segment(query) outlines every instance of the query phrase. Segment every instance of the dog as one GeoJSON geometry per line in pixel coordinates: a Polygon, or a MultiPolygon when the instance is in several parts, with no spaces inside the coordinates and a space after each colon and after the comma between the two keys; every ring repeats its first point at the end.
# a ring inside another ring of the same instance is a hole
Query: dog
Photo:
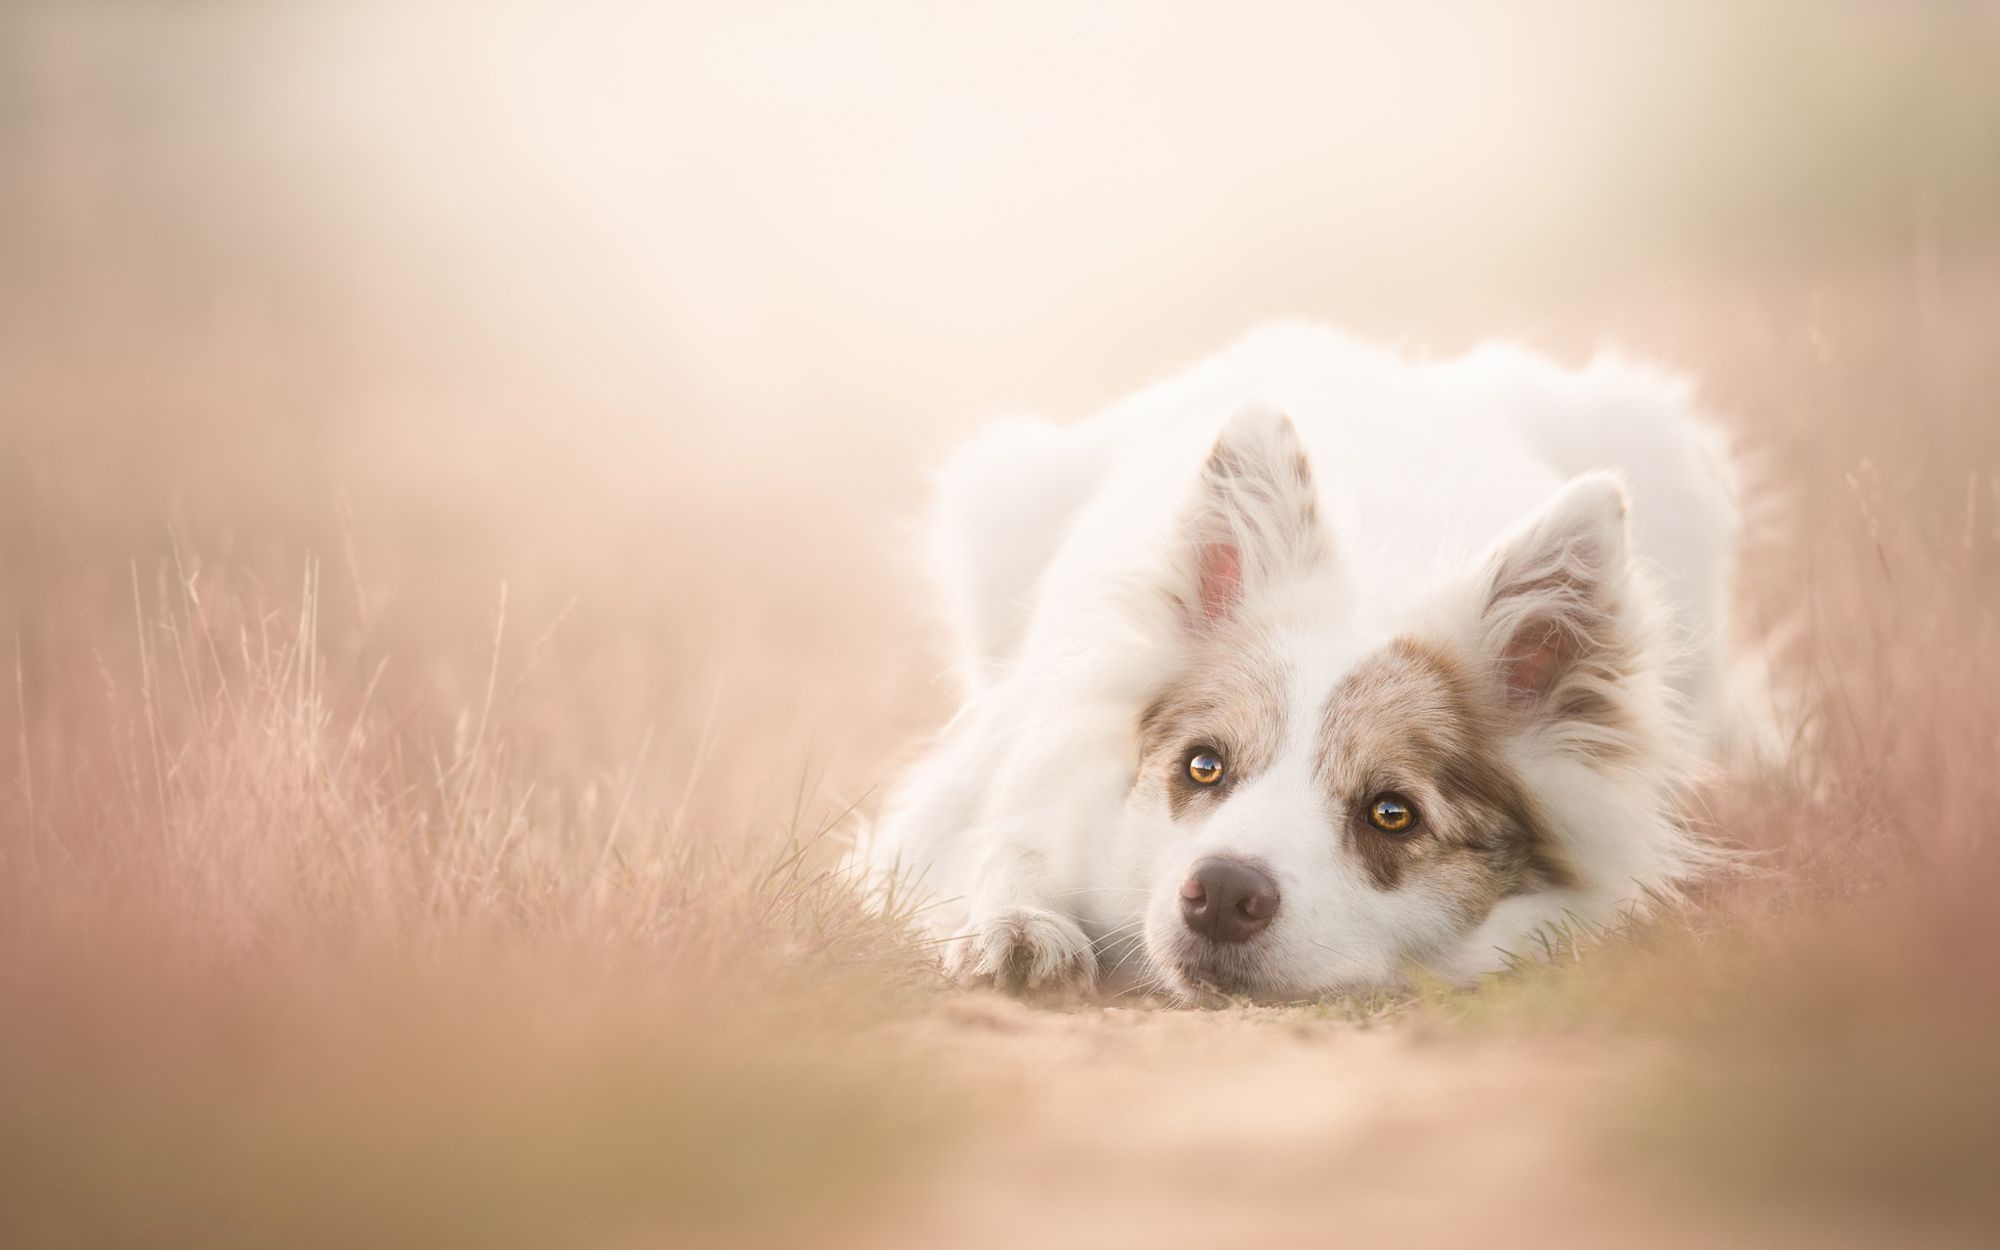
{"type": "Polygon", "coordinates": [[[1193,1000],[1216,993],[1279,1001],[1406,984],[1418,974],[1471,983],[1549,945],[1550,934],[1609,924],[1670,898],[1720,858],[1683,812],[1692,785],[1734,744],[1758,735],[1744,713],[1755,654],[1736,643],[1730,604],[1741,525],[1737,468],[1725,436],[1697,412],[1685,381],[1617,357],[1572,371],[1515,346],[1489,346],[1452,360],[1417,362],[1312,325],[1278,325],[1068,428],[1024,418],[995,424],[952,459],[939,484],[936,560],[958,651],[963,706],[906,773],[855,850],[855,868],[931,935],[952,975],[1019,988],[1126,983],[1193,1000]]]}

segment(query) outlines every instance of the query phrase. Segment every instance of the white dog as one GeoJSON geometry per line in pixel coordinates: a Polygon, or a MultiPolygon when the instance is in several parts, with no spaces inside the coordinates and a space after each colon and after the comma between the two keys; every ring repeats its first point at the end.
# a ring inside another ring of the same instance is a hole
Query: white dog
{"type": "Polygon", "coordinates": [[[1714,857],[1681,819],[1684,791],[1736,722],[1728,606],[1738,528],[1737,488],[1723,438],[1695,414],[1683,383],[1617,360],[1570,372],[1515,348],[1488,348],[1447,363],[1414,363],[1308,326],[1275,326],[1071,429],[1026,420],[995,425],[957,457],[943,478],[938,552],[962,653],[965,704],[900,786],[856,857],[880,888],[911,900],[958,976],[1032,986],[1136,973],[1185,996],[1216,989],[1274,1000],[1400,982],[1413,966],[1462,981],[1497,967],[1552,922],[1600,922],[1672,891],[1714,857]]]}

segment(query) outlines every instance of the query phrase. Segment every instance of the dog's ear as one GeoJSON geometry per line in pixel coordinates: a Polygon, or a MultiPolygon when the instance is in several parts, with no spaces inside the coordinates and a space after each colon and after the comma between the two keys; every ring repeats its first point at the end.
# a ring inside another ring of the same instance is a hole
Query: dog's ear
{"type": "Polygon", "coordinates": [[[1529,716],[1591,720],[1610,713],[1613,688],[1635,658],[1625,625],[1626,584],[1630,571],[1626,492],[1616,475],[1599,472],[1575,478],[1546,507],[1498,544],[1486,565],[1481,622],[1482,642],[1509,705],[1529,716]]]}
{"type": "Polygon", "coordinates": [[[1238,410],[1225,425],[1204,465],[1196,497],[1183,525],[1182,548],[1194,594],[1188,609],[1192,625],[1207,626],[1230,618],[1246,600],[1281,580],[1307,571],[1328,557],[1330,547],[1317,516],[1317,495],[1307,458],[1291,419],[1275,407],[1254,402],[1238,410]]]}

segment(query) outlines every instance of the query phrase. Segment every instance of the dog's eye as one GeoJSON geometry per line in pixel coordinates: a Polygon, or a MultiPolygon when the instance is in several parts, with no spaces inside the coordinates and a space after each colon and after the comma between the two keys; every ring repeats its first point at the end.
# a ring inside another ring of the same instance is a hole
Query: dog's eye
{"type": "Polygon", "coordinates": [[[1224,775],[1225,767],[1221,757],[1212,751],[1202,750],[1192,755],[1187,762],[1187,776],[1201,786],[1211,786],[1217,784],[1224,775]]]}
{"type": "Polygon", "coordinates": [[[1368,819],[1373,826],[1384,832],[1395,834],[1406,833],[1415,826],[1417,813],[1413,805],[1399,795],[1385,792],[1371,800],[1368,810],[1368,819]]]}

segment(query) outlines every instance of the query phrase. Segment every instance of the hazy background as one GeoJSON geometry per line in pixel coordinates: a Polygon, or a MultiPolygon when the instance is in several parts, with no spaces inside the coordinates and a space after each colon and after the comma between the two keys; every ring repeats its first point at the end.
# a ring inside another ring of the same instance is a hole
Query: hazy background
{"type": "MultiPolygon", "coordinates": [[[[150,575],[170,540],[288,588],[309,552],[326,564],[326,637],[394,656],[384,680],[398,702],[471,702],[428,657],[484,643],[506,583],[515,645],[555,627],[520,719],[561,769],[632,766],[650,726],[648,775],[671,792],[717,689],[717,732],[786,774],[812,749],[858,780],[893,737],[939,709],[905,521],[920,514],[922,473],[976,420],[1013,406],[1074,418],[1271,316],[1319,316],[1426,351],[1514,333],[1573,354],[1612,337],[1698,372],[1741,422],[1772,420],[1770,393],[1745,389],[1704,338],[1762,333],[1781,351],[1844,284],[1887,267],[1893,298],[1912,298],[1990,253],[2000,206],[1996,9],[1969,3],[1109,6],[348,4],[14,4],[0,20],[0,536],[0,612],[32,671],[58,673],[85,580],[94,606],[129,617],[131,560],[150,575]]],[[[768,780],[752,771],[717,810],[734,811],[768,780]]]]}
{"type": "MultiPolygon", "coordinates": [[[[1743,594],[1815,708],[1816,759],[1713,798],[1707,817],[1729,839],[1768,851],[1788,884],[1729,896],[1732,919],[1896,895],[1903,940],[1879,982],[1947,1004],[1955,1050],[1878,1037],[1784,1103],[1782,1141],[1874,1141],[1802,1176],[1814,1196],[1878,1186],[1956,1211],[1995,1158],[1991,999],[1995,608],[2000,569],[2000,7],[1989,3],[1055,4],[20,3],[0,15],[0,668],[10,896],[45,897],[47,864],[165,844],[207,884],[120,886],[174,900],[175,927],[276,943],[219,866],[267,855],[301,933],[357,906],[327,881],[368,880],[369,931],[391,948],[446,909],[549,955],[561,983],[578,967],[549,933],[585,940],[584,966],[662,944],[714,971],[757,943],[821,978],[824,949],[901,986],[908,951],[856,925],[839,902],[701,859],[870,801],[903,747],[950,710],[915,537],[930,467],[984,417],[1017,408],[1073,419],[1271,317],[1314,316],[1427,354],[1512,335],[1573,361],[1610,342],[1684,370],[1761,468],[1763,518],[1743,594]],[[386,850],[360,874],[342,831],[358,823],[386,850]],[[1941,1074],[1917,1091],[1854,1079],[1891,1071],[1941,1074]],[[564,869],[501,871],[521,845],[564,869]],[[1885,1154],[1929,1179],[1911,1191],[1885,1154]],[[295,649],[302,604],[318,634],[295,649]]],[[[546,1070],[652,1072],[698,1028],[650,1009],[546,1070]]],[[[3,930],[19,968],[44,970],[107,913],[85,907],[3,930]]],[[[879,1091],[806,1074],[778,1103],[819,1134],[879,1091]]],[[[148,1155],[101,1076],[126,1062],[113,1044],[73,1075],[113,1140],[148,1155]]],[[[447,1197],[441,1222],[348,1229],[369,1243],[497,1236],[459,1223],[479,1197],[447,1197]]],[[[15,1049],[57,1039],[39,973],[17,983],[15,1049]]],[[[527,1244],[600,1242],[565,1215],[586,1185],[512,1231],[527,1244]]],[[[741,1194],[828,1172],[819,1158],[770,1180],[769,1141],[747,1138],[741,1194]]],[[[384,1066],[455,1069],[452,1046],[388,1041],[384,1066]]],[[[91,1149],[51,1153],[50,1176],[118,1175],[91,1149]]],[[[1029,1065],[1048,1056],[965,1054],[947,1039],[931,1066],[1029,1065]]],[[[335,1196],[275,1186],[273,1226],[335,1196]]],[[[273,1011],[271,1053],[305,1053],[294,1016],[273,1011]]],[[[553,1011],[513,980],[499,1018],[553,1011]]],[[[63,1003],[126,1002],[115,976],[63,1003]]],[[[420,1135],[399,1169],[458,1149],[420,1135]]],[[[674,1224],[705,1180],[660,1199],[674,1224]]],[[[23,1128],[4,1146],[40,1158],[44,1140],[23,1128]]],[[[1836,935],[1890,931],[1835,911],[1836,935]]],[[[184,1236],[214,1244],[194,1198],[184,1236]]],[[[621,1179],[657,1199],[656,1171],[621,1179]]],[[[163,988],[159,1019],[191,1015],[163,988]]]]}

